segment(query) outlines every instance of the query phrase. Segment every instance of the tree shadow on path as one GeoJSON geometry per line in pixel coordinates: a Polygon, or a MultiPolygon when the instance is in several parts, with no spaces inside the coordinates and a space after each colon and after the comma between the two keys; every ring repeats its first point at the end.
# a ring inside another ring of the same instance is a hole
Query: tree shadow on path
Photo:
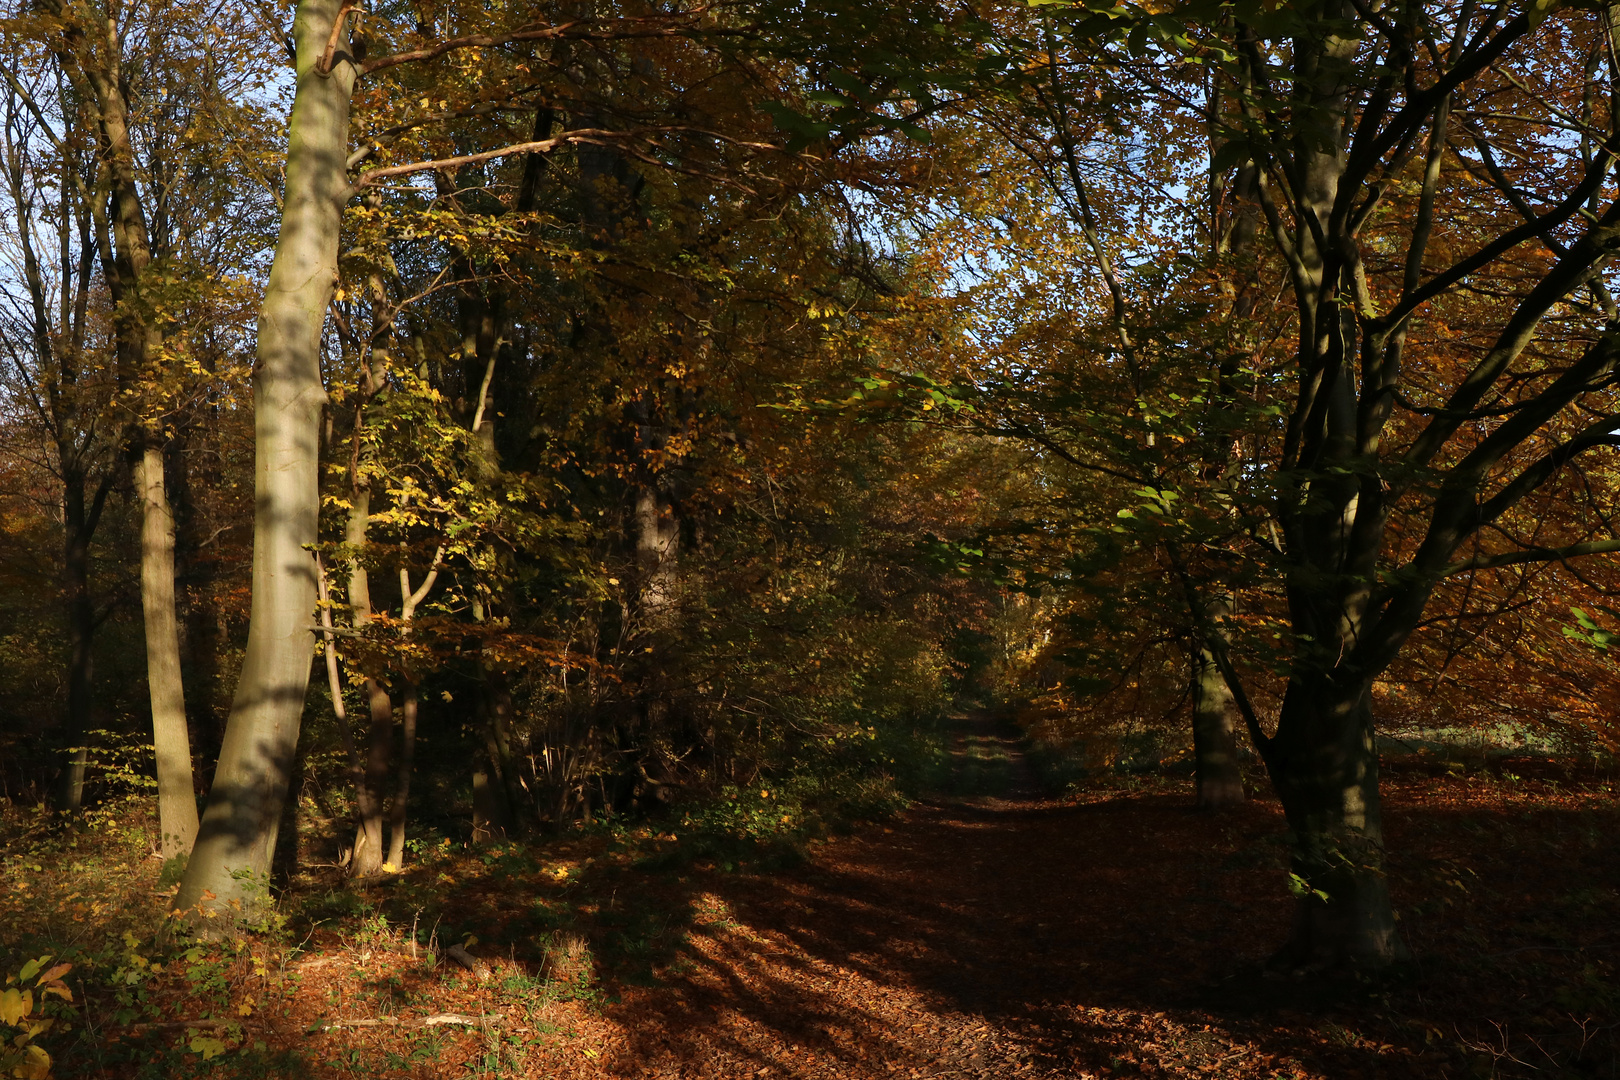
{"type": "MultiPolygon", "coordinates": [[[[768,879],[734,879],[701,900],[685,973],[668,989],[629,992],[620,1007],[629,1042],[613,1067],[630,1076],[935,1076],[1078,1075],[1076,1068],[1127,1069],[1140,1050],[1140,1032],[1119,1029],[1118,1009],[1142,1015],[1191,1005],[1215,976],[1256,957],[1233,956],[1228,941],[1279,941],[1288,915],[1278,889],[1275,809],[1257,804],[1218,819],[1193,814],[1182,796],[1144,795],[1080,805],[1043,797],[1021,753],[1018,732],[981,715],[968,720],[955,742],[956,765],[950,790],[891,825],[824,845],[802,870],[768,879]]],[[[1189,1066],[1206,1064],[1232,1047],[1199,1029],[1181,1039],[1189,1066]]]]}
{"type": "Polygon", "coordinates": [[[1290,914],[1280,807],[1264,795],[1216,816],[1194,811],[1189,782],[1163,780],[1060,798],[1042,795],[1021,753],[1018,732],[982,715],[963,719],[950,789],[885,826],[820,846],[805,867],[771,876],[705,876],[688,882],[692,929],[685,954],[661,987],[631,988],[604,1016],[618,1031],[602,1061],[604,1072],[623,1077],[1169,1077],[1289,1078],[1620,1075],[1614,1033],[1620,934],[1612,902],[1620,886],[1611,837],[1620,831],[1620,803],[1610,789],[1391,773],[1386,806],[1393,890],[1421,965],[1406,982],[1315,984],[1260,975],[1264,959],[1286,936],[1290,914]]]}

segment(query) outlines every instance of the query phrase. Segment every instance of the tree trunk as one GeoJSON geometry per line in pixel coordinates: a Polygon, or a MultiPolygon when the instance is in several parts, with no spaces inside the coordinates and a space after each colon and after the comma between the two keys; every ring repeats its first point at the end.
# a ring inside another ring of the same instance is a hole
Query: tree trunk
{"type": "Polygon", "coordinates": [[[520,818],[519,809],[523,810],[525,819],[531,817],[536,809],[519,773],[519,768],[512,744],[513,718],[513,700],[506,673],[499,670],[486,668],[483,687],[488,699],[490,713],[492,748],[492,764],[505,796],[509,828],[517,827],[520,818]]]}
{"type": "Polygon", "coordinates": [[[1200,644],[1193,652],[1193,730],[1197,805],[1204,809],[1218,809],[1245,801],[1243,779],[1237,756],[1238,747],[1233,718],[1233,702],[1231,693],[1211,651],[1200,644]]]}
{"type": "MultiPolygon", "coordinates": [[[[357,788],[360,815],[349,870],[352,877],[366,877],[380,872],[385,860],[384,811],[386,800],[385,789],[392,757],[393,721],[392,705],[388,690],[369,674],[363,682],[369,717],[364,774],[357,788]]],[[[357,559],[350,564],[347,590],[354,629],[360,630],[371,622],[372,612],[368,572],[357,559]]],[[[369,520],[370,488],[357,485],[351,492],[350,511],[346,526],[345,540],[356,552],[366,543],[369,520]]]]}
{"type": "Polygon", "coordinates": [[[96,625],[89,585],[90,537],[93,526],[87,521],[83,475],[65,477],[63,588],[69,643],[67,702],[61,736],[66,758],[57,786],[55,807],[59,812],[76,813],[82,809],[88,754],[85,744],[90,726],[91,692],[93,673],[92,642],[96,625]]]}
{"type": "Polygon", "coordinates": [[[159,820],[164,860],[188,855],[197,836],[198,820],[180,660],[179,635],[175,603],[174,522],[164,480],[164,463],[160,448],[148,442],[137,465],[136,481],[142,504],[141,587],[158,788],[159,820]]]}
{"type": "Polygon", "coordinates": [[[418,706],[418,688],[413,683],[407,687],[402,703],[402,739],[398,775],[398,785],[392,806],[388,862],[395,869],[403,867],[403,861],[408,804],[413,765],[418,706]]]}
{"type": "MultiPolygon", "coordinates": [[[[401,672],[405,687],[402,703],[402,739],[398,770],[398,784],[392,807],[388,864],[397,870],[403,866],[405,831],[414,757],[419,695],[416,677],[408,669],[401,672]]],[[[402,636],[408,636],[415,611],[432,589],[439,574],[439,565],[445,549],[442,543],[435,551],[430,568],[418,589],[412,591],[408,569],[402,566],[399,575],[402,602],[400,619],[402,636]]]]}
{"type": "Polygon", "coordinates": [[[254,387],[256,443],[254,549],[249,633],[245,657],[209,801],[176,904],[184,911],[200,906],[234,921],[255,916],[268,899],[268,872],[294,757],[311,667],[317,588],[314,560],[307,549],[317,541],[319,420],[325,400],[320,371],[320,341],[327,307],[336,281],[341,208],[347,197],[346,162],[350,98],[355,76],[344,35],[338,34],[338,60],[328,74],[317,70],[343,0],[301,0],[294,26],[298,75],[290,123],[282,226],[260,316],[254,387]]]}
{"type": "Polygon", "coordinates": [[[217,760],[224,719],[218,706],[220,654],[226,646],[225,616],[219,605],[206,602],[219,576],[221,534],[208,536],[196,500],[196,492],[223,484],[222,471],[214,454],[188,452],[191,437],[208,425],[212,410],[180,427],[166,450],[173,466],[168,474],[173,481],[169,495],[175,526],[175,582],[184,690],[187,694],[188,731],[192,744],[192,762],[207,765],[217,760]],[[192,597],[182,603],[182,582],[189,585],[192,597]]]}
{"type": "Polygon", "coordinates": [[[476,754],[472,779],[473,807],[473,820],[472,835],[474,843],[496,842],[504,840],[507,835],[506,823],[508,819],[499,787],[491,781],[491,772],[486,762],[479,760],[476,754]]]}
{"type": "Polygon", "coordinates": [[[351,876],[364,877],[380,872],[385,860],[384,810],[386,805],[386,785],[392,758],[394,722],[390,694],[376,679],[369,676],[363,681],[370,719],[367,749],[361,822],[356,834],[354,852],[350,867],[351,876]]]}
{"type": "Polygon", "coordinates": [[[1380,968],[1405,957],[1405,950],[1397,935],[1384,864],[1376,749],[1370,695],[1370,680],[1350,680],[1340,674],[1295,675],[1286,692],[1276,735],[1267,747],[1266,759],[1293,837],[1290,880],[1296,901],[1293,935],[1277,959],[1304,968],[1380,968]]]}
{"type": "Polygon", "coordinates": [[[510,709],[510,694],[504,692],[504,674],[491,669],[480,657],[479,670],[480,679],[475,707],[478,737],[481,744],[474,754],[473,792],[474,796],[474,837],[481,840],[500,840],[516,829],[518,801],[513,797],[511,772],[512,763],[503,710],[510,709]]]}
{"type": "MultiPolygon", "coordinates": [[[[165,860],[189,853],[198,828],[180,658],[174,582],[174,521],[164,482],[160,424],[151,419],[162,406],[137,399],[128,432],[129,450],[142,511],[141,587],[154,746],[157,768],[162,853],[165,860]]],[[[120,388],[128,393],[147,372],[160,369],[163,333],[142,295],[144,278],[154,256],[142,202],[130,125],[128,89],[121,70],[121,42],[111,26],[100,51],[60,53],[66,70],[85,99],[94,103],[101,136],[100,161],[110,190],[105,216],[97,215],[98,247],[103,253],[103,273],[114,304],[113,330],[120,388]]],[[[47,0],[45,7],[59,16],[65,14],[59,0],[47,0]]]]}

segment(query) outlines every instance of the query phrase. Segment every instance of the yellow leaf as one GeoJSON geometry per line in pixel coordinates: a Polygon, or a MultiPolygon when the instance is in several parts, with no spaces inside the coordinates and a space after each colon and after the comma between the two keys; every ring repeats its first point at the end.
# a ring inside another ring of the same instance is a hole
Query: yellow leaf
{"type": "Polygon", "coordinates": [[[38,1046],[31,1044],[25,1048],[22,1062],[16,1065],[13,1070],[13,1076],[22,1080],[47,1080],[50,1073],[52,1061],[48,1053],[38,1046]]]}
{"type": "Polygon", "coordinates": [[[32,1012],[33,1000],[31,991],[19,991],[14,988],[0,993],[0,1022],[14,1026],[18,1025],[22,1019],[32,1012]]]}

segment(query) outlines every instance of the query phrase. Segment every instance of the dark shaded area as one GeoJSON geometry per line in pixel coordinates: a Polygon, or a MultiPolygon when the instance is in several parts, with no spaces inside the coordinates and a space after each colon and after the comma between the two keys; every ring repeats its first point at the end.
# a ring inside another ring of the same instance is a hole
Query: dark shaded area
{"type": "Polygon", "coordinates": [[[1616,1075],[1616,884],[1614,801],[1567,811],[1546,809],[1548,791],[1526,785],[1521,806],[1456,805],[1447,781],[1397,780],[1391,783],[1392,883],[1418,963],[1388,980],[1322,982],[1263,974],[1263,962],[1287,935],[1290,913],[1280,808],[1262,799],[1220,815],[1197,814],[1181,785],[1069,804],[1030,797],[1028,773],[1007,735],[987,721],[958,741],[957,795],[917,807],[901,823],[833,844],[802,870],[777,877],[705,880],[728,910],[718,921],[693,903],[694,944],[662,990],[632,990],[608,1012],[629,1032],[629,1047],[612,1065],[623,1076],[880,1076],[1127,1075],[1326,1076],[1616,1075]]]}
{"type": "MultiPolygon", "coordinates": [[[[1194,810],[1191,777],[1098,773],[1078,795],[1044,797],[1013,729],[977,715],[956,732],[947,789],[894,819],[810,845],[807,859],[789,866],[770,850],[704,848],[659,826],[582,830],[542,845],[504,844],[423,860],[405,874],[302,898],[296,974],[321,990],[290,995],[271,1041],[304,1044],[323,1017],[497,1010],[534,1054],[510,1076],[765,1078],[1212,1076],[1234,1078],[1616,1076],[1620,799],[1604,777],[1508,764],[1460,776],[1421,760],[1399,762],[1386,779],[1392,886],[1416,964],[1379,983],[1268,975],[1264,963],[1288,934],[1290,913],[1281,809],[1264,795],[1220,815],[1194,810]],[[497,971],[488,983],[404,943],[465,942],[497,971]],[[563,976],[555,965],[576,934],[590,945],[582,966],[563,976]]],[[[488,1051],[488,1033],[405,1034],[367,1027],[323,1035],[308,1075],[350,1075],[361,1058],[377,1076],[451,1076],[465,1053],[488,1051]]]]}

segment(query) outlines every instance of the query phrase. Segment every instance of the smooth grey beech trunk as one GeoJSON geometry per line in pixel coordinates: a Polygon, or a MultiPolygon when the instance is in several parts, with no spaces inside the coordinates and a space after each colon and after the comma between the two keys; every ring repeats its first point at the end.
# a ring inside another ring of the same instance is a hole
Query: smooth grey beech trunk
{"type": "Polygon", "coordinates": [[[346,164],[350,102],[356,72],[343,39],[329,74],[317,70],[343,0],[300,0],[294,23],[297,81],[291,117],[281,229],[261,311],[254,386],[256,448],[254,550],[248,643],[210,797],[175,905],[183,911],[223,917],[223,931],[257,917],[268,898],[268,875],[292,768],[313,659],[318,583],[309,547],[317,541],[319,423],[325,399],[319,363],[322,326],[336,281],[341,211],[347,196],[346,164]]]}
{"type": "Polygon", "coordinates": [[[162,857],[166,860],[187,855],[192,849],[199,827],[180,662],[179,633],[175,602],[175,535],[173,518],[165,486],[162,450],[150,444],[145,447],[135,473],[142,506],[141,588],[158,789],[162,857]]]}

